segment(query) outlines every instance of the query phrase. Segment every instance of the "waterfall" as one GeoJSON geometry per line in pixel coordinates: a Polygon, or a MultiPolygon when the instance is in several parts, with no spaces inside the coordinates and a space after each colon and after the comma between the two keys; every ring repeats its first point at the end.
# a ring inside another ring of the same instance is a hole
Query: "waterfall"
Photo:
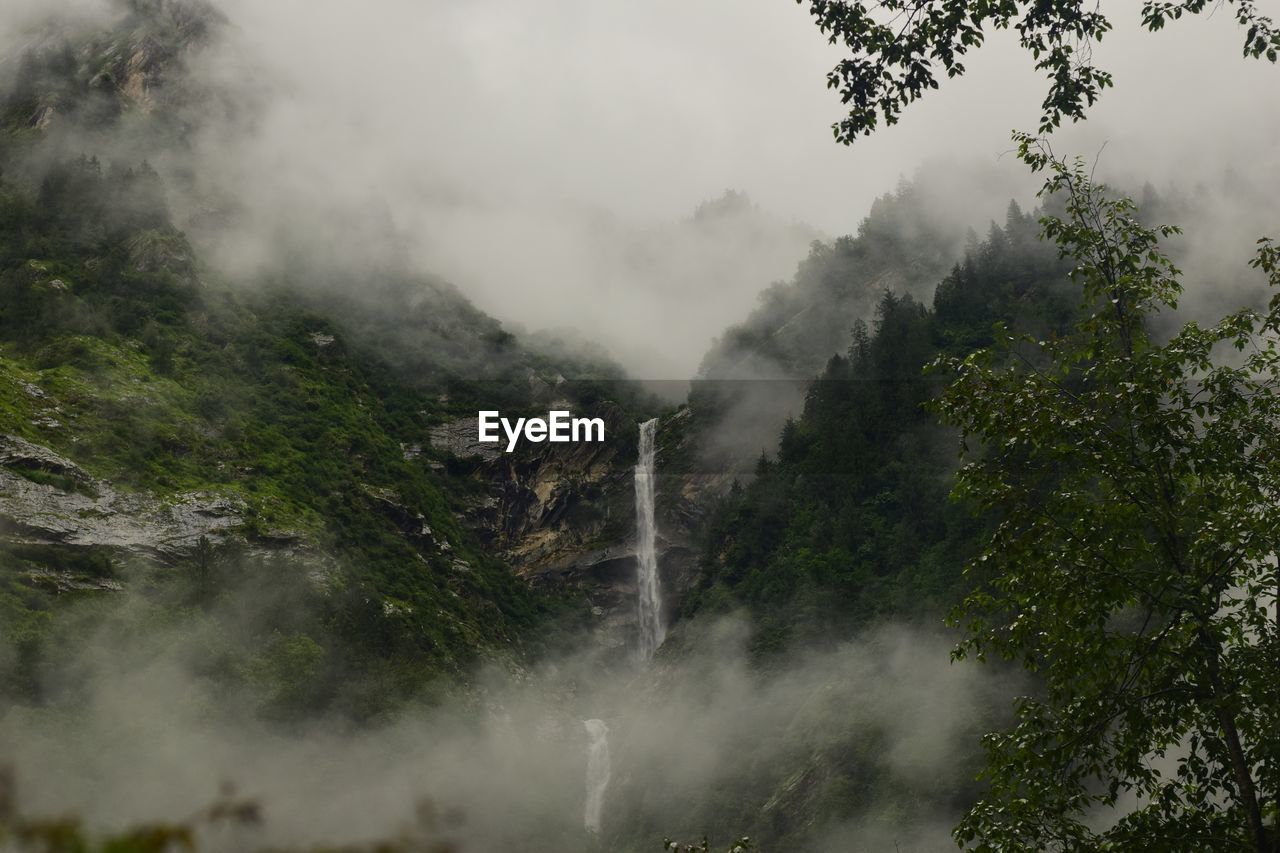
{"type": "Polygon", "coordinates": [[[641,660],[650,660],[665,636],[665,628],[662,621],[662,603],[656,552],[655,497],[655,437],[657,418],[641,424],[637,465],[635,469],[635,491],[637,526],[637,541],[636,552],[638,567],[639,649],[641,660]]]}
{"type": "MultiPolygon", "coordinates": [[[[640,424],[638,462],[635,469],[635,498],[637,525],[636,553],[638,566],[639,649],[642,660],[648,661],[666,636],[662,620],[662,604],[657,562],[655,511],[655,439],[657,418],[640,424]]],[[[598,835],[601,831],[605,792],[610,781],[611,771],[607,725],[601,719],[588,719],[583,722],[588,736],[584,825],[589,832],[598,835]]]]}
{"type": "Polygon", "coordinates": [[[605,792],[610,780],[611,771],[608,741],[608,729],[604,721],[597,719],[584,720],[584,725],[589,737],[586,776],[586,796],[584,816],[585,829],[595,834],[600,833],[605,792]]]}

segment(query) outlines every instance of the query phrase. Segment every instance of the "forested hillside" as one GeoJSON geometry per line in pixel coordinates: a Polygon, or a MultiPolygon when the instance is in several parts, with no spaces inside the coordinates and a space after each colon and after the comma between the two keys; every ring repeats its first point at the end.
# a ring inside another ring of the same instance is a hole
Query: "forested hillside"
{"type": "Polygon", "coordinates": [[[934,210],[931,195],[920,184],[902,181],[896,190],[877,199],[855,233],[829,242],[815,241],[790,282],[777,282],[760,294],[759,304],[746,320],[727,329],[704,359],[698,375],[713,380],[785,377],[808,378],[821,370],[830,354],[845,349],[852,319],[871,315],[879,295],[886,290],[925,299],[959,252],[964,231],[934,210]]]}
{"type": "Polygon", "coordinates": [[[106,141],[122,121],[171,121],[170,111],[142,112],[97,60],[170,80],[176,58],[204,28],[138,7],[115,38],[37,47],[23,56],[21,74],[5,100],[4,178],[0,183],[0,411],[4,472],[14,483],[5,503],[4,609],[19,641],[17,656],[3,660],[6,701],[57,701],[45,689],[78,641],[62,611],[72,602],[116,589],[146,589],[150,618],[181,625],[191,608],[215,614],[258,574],[273,576],[252,628],[242,633],[228,614],[217,666],[230,683],[253,683],[271,715],[380,714],[441,675],[463,679],[480,654],[519,659],[573,622],[582,607],[531,592],[457,517],[474,485],[427,441],[432,429],[483,403],[518,411],[549,395],[591,408],[614,398],[638,406],[642,398],[609,364],[533,353],[448,284],[394,267],[341,271],[298,259],[246,285],[220,279],[172,222],[166,184],[147,162],[57,155],[73,128],[106,141]],[[67,523],[68,513],[100,519],[96,527],[67,523]]]}
{"type": "Polygon", "coordinates": [[[802,414],[782,430],[776,456],[759,458],[754,480],[736,488],[710,521],[704,576],[690,612],[748,605],[761,619],[760,647],[777,649],[788,642],[833,641],[880,618],[938,616],[959,600],[963,582],[959,572],[983,531],[970,510],[949,500],[957,442],[955,434],[939,425],[923,405],[935,397],[941,385],[924,370],[938,355],[962,355],[992,343],[992,328],[998,323],[1038,335],[1062,329],[1075,313],[1075,297],[1066,281],[1066,265],[1037,236],[1036,217],[1011,204],[1004,227],[993,226],[986,241],[970,246],[963,260],[938,285],[930,307],[909,295],[882,289],[869,325],[858,319],[843,352],[833,355],[807,392],[802,414]]]}

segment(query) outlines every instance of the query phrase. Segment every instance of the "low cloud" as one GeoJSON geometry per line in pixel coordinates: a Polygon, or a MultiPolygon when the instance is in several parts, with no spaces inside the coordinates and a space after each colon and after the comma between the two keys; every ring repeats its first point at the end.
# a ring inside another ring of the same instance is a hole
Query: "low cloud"
{"type": "MultiPolygon", "coordinates": [[[[608,724],[612,771],[604,802],[602,839],[611,850],[655,849],[663,834],[724,838],[760,827],[760,814],[810,814],[813,824],[802,829],[807,849],[840,849],[840,834],[855,824],[880,837],[942,844],[970,788],[978,731],[1001,717],[1015,682],[979,666],[950,664],[948,638],[933,630],[889,625],[832,648],[752,664],[747,651],[747,622],[730,618],[680,625],[669,650],[645,671],[607,669],[591,651],[541,662],[531,672],[498,665],[476,673],[470,685],[381,724],[356,728],[335,719],[281,726],[261,722],[248,698],[213,678],[216,645],[200,622],[145,632],[98,630],[57,668],[56,701],[45,707],[10,705],[0,718],[0,758],[16,769],[20,807],[28,814],[80,814],[96,831],[191,816],[216,799],[225,783],[262,806],[263,825],[207,832],[209,850],[241,850],[270,845],[335,844],[419,832],[423,804],[429,804],[433,836],[461,840],[463,850],[585,850],[591,841],[583,826],[588,738],[583,719],[603,718],[608,724]]],[[[128,625],[135,603],[126,596],[105,607],[121,608],[107,624],[128,625]]],[[[100,620],[103,602],[86,605],[100,620]]]]}

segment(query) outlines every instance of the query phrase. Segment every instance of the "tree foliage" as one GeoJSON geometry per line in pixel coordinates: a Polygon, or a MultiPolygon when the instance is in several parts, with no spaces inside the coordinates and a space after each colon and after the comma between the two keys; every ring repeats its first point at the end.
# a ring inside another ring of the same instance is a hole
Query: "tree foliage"
{"type": "MultiPolygon", "coordinates": [[[[895,125],[903,109],[930,89],[938,88],[940,74],[948,78],[962,76],[969,51],[982,47],[990,30],[1016,30],[1021,46],[1032,54],[1037,68],[1048,77],[1048,91],[1041,105],[1040,133],[1048,133],[1065,119],[1079,120],[1113,81],[1110,73],[1094,64],[1091,50],[1112,28],[1111,20],[1101,11],[1101,4],[1076,0],[809,0],[809,11],[832,44],[841,44],[853,54],[842,60],[828,73],[828,87],[837,90],[850,112],[832,127],[837,141],[847,144],[873,132],[880,124],[895,125]]],[[[1245,32],[1243,55],[1275,62],[1280,48],[1280,32],[1269,17],[1260,13],[1254,0],[1226,0],[1245,32]]],[[[1140,24],[1152,32],[1170,22],[1222,6],[1224,0],[1143,0],[1140,24]]]]}
{"type": "MultiPolygon", "coordinates": [[[[1023,160],[1050,173],[1044,192],[1065,197],[1066,215],[1041,219],[1044,232],[1070,261],[1084,300],[1084,316],[1068,335],[1008,336],[996,347],[938,363],[955,377],[936,409],[964,432],[967,462],[958,476],[956,494],[986,510],[997,526],[968,572],[983,582],[952,615],[967,634],[956,655],[997,656],[1021,662],[1041,678],[1042,692],[1019,699],[1014,730],[987,736],[989,792],[956,829],[956,840],[983,849],[1274,850],[1280,793],[1280,623],[1275,556],[1280,540],[1280,393],[1280,295],[1265,313],[1242,310],[1207,328],[1191,321],[1165,342],[1150,333],[1150,318],[1177,305],[1181,275],[1159,244],[1178,229],[1140,225],[1131,200],[1111,197],[1078,163],[1066,165],[1034,138],[1019,138],[1023,160]]],[[[1253,264],[1280,286],[1280,250],[1265,240],[1253,264]]]]}

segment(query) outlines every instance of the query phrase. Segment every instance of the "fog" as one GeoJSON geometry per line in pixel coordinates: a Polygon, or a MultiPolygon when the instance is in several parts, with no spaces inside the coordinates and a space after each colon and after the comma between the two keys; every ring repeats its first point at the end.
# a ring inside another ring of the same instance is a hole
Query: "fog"
{"type": "MultiPolygon", "coordinates": [[[[1034,127],[1045,84],[1009,33],[998,33],[967,61],[968,72],[910,107],[901,122],[847,148],[832,143],[829,127],[842,110],[824,75],[841,53],[825,42],[802,6],[776,0],[717,0],[701,3],[469,2],[382,0],[376,3],[215,0],[229,23],[186,62],[204,89],[185,104],[193,163],[167,163],[193,180],[173,198],[179,218],[225,270],[244,277],[288,254],[346,268],[354,291],[371,268],[389,261],[452,280],[481,308],[520,330],[566,329],[603,343],[637,379],[688,379],[718,332],[747,314],[760,290],[791,275],[813,237],[853,233],[874,199],[926,164],[961,175],[980,170],[1002,176],[952,196],[949,208],[961,228],[999,219],[1011,194],[1028,204],[1036,186],[1010,152],[1010,130],[1034,127]],[[694,211],[730,190],[745,193],[754,206],[699,222],[694,211]]],[[[1280,114],[1267,63],[1239,59],[1241,33],[1229,14],[1204,15],[1156,34],[1141,32],[1124,9],[1094,58],[1116,78],[1085,124],[1065,128],[1054,142],[1061,153],[1101,156],[1101,172],[1130,184],[1190,187],[1221,182],[1224,163],[1254,177],[1278,173],[1280,114]]],[[[0,21],[8,45],[20,44],[40,10],[81,11],[100,22],[103,2],[8,3],[0,21]]]]}
{"type": "MultiPolygon", "coordinates": [[[[236,31],[235,46],[254,60],[255,84],[281,93],[258,143],[264,152],[286,149],[322,174],[324,162],[345,166],[334,191],[367,188],[407,198],[409,190],[448,189],[478,200],[574,206],[659,221],[678,217],[730,187],[746,191],[776,215],[837,234],[853,231],[872,198],[934,156],[997,159],[1010,148],[1009,130],[1034,126],[1043,83],[1008,34],[998,34],[968,62],[969,72],[913,106],[901,123],[848,149],[832,144],[828,124],[840,116],[839,100],[825,88],[825,71],[841,56],[818,32],[801,6],[767,0],[720,0],[703,3],[593,4],[565,0],[533,6],[496,0],[468,4],[390,0],[356,8],[348,4],[220,0],[236,31]]],[[[1111,157],[1142,168],[1148,180],[1218,168],[1227,152],[1256,156],[1270,150],[1262,131],[1278,121],[1260,102],[1272,88],[1267,63],[1236,61],[1242,35],[1229,15],[1207,16],[1158,34],[1141,33],[1121,12],[1116,29],[1094,52],[1099,64],[1115,72],[1117,87],[1105,93],[1088,125],[1067,133],[1066,147],[1086,153],[1108,140],[1111,157]],[[1211,144],[1197,130],[1215,128],[1211,144]]]]}
{"type": "MultiPolygon", "coordinates": [[[[212,642],[199,628],[140,632],[100,627],[92,641],[79,644],[57,671],[64,683],[45,686],[61,699],[39,713],[15,707],[0,716],[0,749],[15,770],[18,807],[29,816],[81,815],[95,831],[197,815],[229,790],[260,808],[260,824],[219,823],[202,832],[209,849],[234,851],[270,845],[344,844],[393,837],[457,841],[461,850],[582,850],[595,843],[583,828],[587,737],[581,720],[597,716],[607,721],[613,771],[605,794],[600,849],[657,849],[664,833],[694,841],[705,832],[724,843],[739,834],[756,808],[794,808],[828,790],[833,772],[876,787],[856,798],[806,831],[807,849],[840,851],[849,832],[919,851],[950,849],[949,833],[976,765],[975,733],[996,719],[1018,681],[985,668],[948,664],[946,636],[907,626],[884,626],[833,648],[771,660],[763,669],[749,661],[747,622],[730,617],[681,628],[648,672],[606,669],[590,651],[545,661],[531,671],[495,664],[476,673],[473,690],[401,712],[393,721],[361,730],[336,720],[274,728],[253,718],[247,697],[207,679],[212,642]]],[[[136,603],[121,597],[110,606],[126,611],[136,603]]]]}
{"type": "MultiPolygon", "coordinates": [[[[807,248],[805,225],[831,236],[853,232],[875,198],[926,163],[942,161],[961,174],[995,166],[1004,179],[954,197],[954,215],[981,231],[989,218],[1000,218],[1012,190],[1028,203],[1034,186],[1010,152],[1010,129],[1034,127],[1045,84],[1006,32],[970,59],[968,74],[912,106],[902,122],[846,149],[832,143],[828,125],[840,115],[840,103],[825,87],[825,72],[840,56],[819,34],[802,7],[775,0],[645,3],[384,2],[375,5],[221,0],[234,29],[210,60],[252,70],[249,86],[264,96],[264,114],[251,133],[229,140],[216,133],[204,151],[221,183],[230,174],[235,197],[270,223],[334,205],[385,204],[416,263],[452,279],[485,310],[526,327],[575,326],[614,349],[632,374],[645,379],[689,377],[713,335],[748,311],[757,291],[790,275],[807,248]],[[678,224],[726,189],[745,191],[770,218],[766,226],[698,233],[678,224]]],[[[1238,59],[1241,32],[1225,12],[1156,34],[1143,33],[1123,13],[1094,57],[1117,78],[1086,123],[1060,134],[1059,151],[1102,157],[1104,172],[1158,185],[1219,181],[1223,162],[1275,175],[1280,118],[1267,64],[1238,59]]],[[[236,241],[237,258],[254,255],[236,241]]],[[[248,233],[265,233],[255,219],[248,233]]]]}

